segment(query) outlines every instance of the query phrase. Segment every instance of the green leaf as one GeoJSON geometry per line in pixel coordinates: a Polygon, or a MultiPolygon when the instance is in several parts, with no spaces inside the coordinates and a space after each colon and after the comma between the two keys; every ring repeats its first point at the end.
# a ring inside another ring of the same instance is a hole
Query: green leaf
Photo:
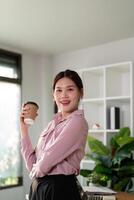
{"type": "Polygon", "coordinates": [[[121,148],[122,146],[131,142],[134,141],[134,138],[126,136],[122,137],[121,136],[118,140],[118,143],[121,148]]]}
{"type": "Polygon", "coordinates": [[[110,150],[107,148],[109,147],[107,147],[100,141],[91,136],[87,136],[89,137],[86,139],[88,139],[88,143],[89,147],[91,150],[93,152],[97,154],[104,155],[109,155],[110,154],[110,150]]]}
{"type": "Polygon", "coordinates": [[[84,177],[89,177],[90,174],[92,174],[92,170],[85,169],[81,169],[80,171],[80,175],[82,175],[84,177]]]}
{"type": "Polygon", "coordinates": [[[132,152],[134,149],[134,141],[131,142],[126,144],[117,150],[115,155],[113,159],[113,163],[115,164],[117,164],[115,163],[120,164],[123,159],[127,158],[131,158],[132,154],[132,152]]]}
{"type": "Polygon", "coordinates": [[[99,164],[95,166],[94,170],[95,172],[100,174],[111,175],[112,173],[112,172],[111,168],[109,168],[103,165],[103,164],[99,164]]]}
{"type": "Polygon", "coordinates": [[[130,177],[134,176],[134,164],[132,165],[129,164],[128,166],[126,162],[126,166],[121,167],[118,169],[117,170],[117,175],[120,177],[130,177]]]}
{"type": "Polygon", "coordinates": [[[134,137],[130,137],[130,129],[127,127],[123,127],[125,128],[121,128],[119,132],[112,138],[110,144],[111,142],[111,146],[115,147],[117,150],[117,148],[122,146],[132,141],[134,141],[134,137]]]}
{"type": "Polygon", "coordinates": [[[127,185],[129,185],[131,182],[132,181],[131,178],[127,178],[129,177],[122,179],[121,179],[116,183],[114,184],[113,189],[116,191],[126,191],[127,185]]]}
{"type": "Polygon", "coordinates": [[[112,163],[111,156],[108,155],[104,156],[106,155],[102,155],[94,153],[90,152],[92,153],[88,153],[90,154],[88,155],[90,159],[94,160],[96,163],[96,164],[99,163],[103,163],[103,165],[107,167],[111,167],[112,165],[112,163]]]}
{"type": "Polygon", "coordinates": [[[90,151],[87,156],[90,160],[91,159],[95,161],[95,166],[93,170],[86,170],[88,171],[81,172],[89,181],[89,182],[93,181],[102,185],[106,185],[108,180],[111,181],[112,185],[112,189],[114,189],[120,191],[131,191],[133,185],[132,179],[134,176],[134,162],[133,158],[134,144],[134,137],[130,137],[130,129],[127,127],[123,127],[125,128],[120,129],[119,133],[118,133],[112,137],[110,149],[106,146],[100,141],[96,139],[89,135],[88,138],[88,143],[90,150],[90,151]]]}

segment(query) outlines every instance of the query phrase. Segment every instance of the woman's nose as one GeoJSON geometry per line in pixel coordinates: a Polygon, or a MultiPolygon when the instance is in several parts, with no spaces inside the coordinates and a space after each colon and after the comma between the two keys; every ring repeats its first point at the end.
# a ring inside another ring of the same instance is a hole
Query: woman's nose
{"type": "Polygon", "coordinates": [[[62,91],[62,97],[67,97],[67,91],[62,91]]]}

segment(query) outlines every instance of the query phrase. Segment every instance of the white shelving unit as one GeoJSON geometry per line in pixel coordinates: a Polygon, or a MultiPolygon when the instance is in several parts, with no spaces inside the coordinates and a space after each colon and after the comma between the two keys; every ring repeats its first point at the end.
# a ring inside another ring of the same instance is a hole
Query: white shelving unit
{"type": "MultiPolygon", "coordinates": [[[[109,124],[109,118],[110,114],[109,113],[110,107],[115,106],[120,108],[120,128],[126,126],[130,127],[132,136],[133,134],[133,110],[134,112],[133,105],[133,69],[132,62],[122,62],[124,63],[110,64],[112,65],[101,66],[84,69],[78,71],[83,81],[84,87],[84,96],[82,101],[81,106],[84,110],[86,119],[87,119],[89,126],[89,134],[98,139],[102,141],[104,144],[109,145],[109,141],[112,136],[118,132],[118,130],[114,129],[111,130],[109,124]],[[92,129],[93,124],[98,123],[101,127],[97,130],[92,129]]],[[[81,163],[81,168],[89,168],[89,169],[93,168],[93,161],[83,159],[81,163]]],[[[85,181],[82,177],[81,183],[85,186],[85,181]]],[[[86,152],[90,151],[87,145],[86,147],[86,152]]]]}

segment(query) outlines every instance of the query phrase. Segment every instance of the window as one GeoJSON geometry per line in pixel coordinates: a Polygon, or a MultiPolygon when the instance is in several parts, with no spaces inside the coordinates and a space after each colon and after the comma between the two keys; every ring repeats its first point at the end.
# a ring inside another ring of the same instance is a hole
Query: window
{"type": "Polygon", "coordinates": [[[8,52],[4,50],[0,50],[0,189],[22,185],[22,163],[20,151],[20,145],[19,120],[19,114],[21,102],[21,55],[16,53],[8,52]]]}

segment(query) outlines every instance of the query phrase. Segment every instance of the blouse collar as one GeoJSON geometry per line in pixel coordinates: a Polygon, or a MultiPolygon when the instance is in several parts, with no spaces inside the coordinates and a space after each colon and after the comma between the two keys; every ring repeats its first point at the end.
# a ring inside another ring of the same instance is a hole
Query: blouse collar
{"type": "Polygon", "coordinates": [[[61,112],[56,113],[54,116],[54,121],[58,123],[59,122],[65,121],[66,120],[74,116],[75,115],[84,115],[84,111],[82,110],[76,110],[74,111],[70,114],[64,119],[62,121],[61,116],[61,112]]]}

